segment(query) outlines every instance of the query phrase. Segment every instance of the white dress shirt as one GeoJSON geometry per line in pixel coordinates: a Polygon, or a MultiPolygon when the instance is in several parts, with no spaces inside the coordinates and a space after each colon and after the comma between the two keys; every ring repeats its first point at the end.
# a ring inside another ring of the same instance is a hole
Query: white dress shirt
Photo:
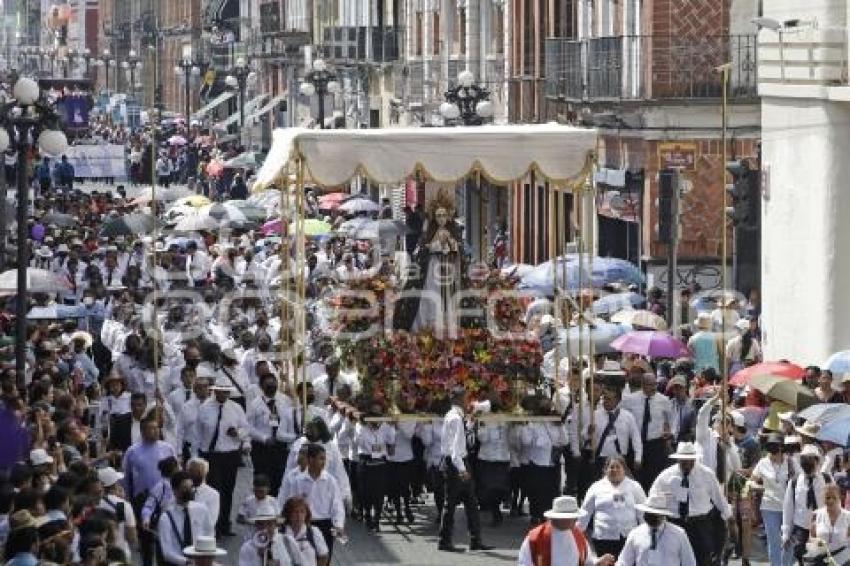
{"type": "Polygon", "coordinates": [[[259,500],[252,494],[247,497],[240,503],[237,514],[244,519],[249,519],[255,515],[260,505],[271,505],[275,512],[275,515],[279,515],[282,509],[280,502],[270,495],[266,495],[263,499],[259,500]]]}
{"type": "MultiPolygon", "coordinates": [[[[649,397],[650,418],[647,429],[647,440],[656,440],[664,437],[665,423],[674,438],[678,432],[678,423],[674,412],[672,403],[668,397],[656,392],[649,397]]],[[[640,433],[643,424],[645,404],[647,397],[642,390],[623,397],[621,406],[631,413],[640,433]]]]}
{"type": "Polygon", "coordinates": [[[425,448],[424,459],[428,467],[439,467],[442,461],[441,438],[443,422],[442,419],[436,418],[429,422],[424,422],[417,432],[425,448]]]}
{"type": "Polygon", "coordinates": [[[268,398],[264,395],[254,398],[248,406],[246,417],[250,427],[250,435],[252,440],[261,443],[266,442],[275,432],[275,439],[286,444],[290,444],[295,440],[296,436],[292,419],[293,413],[291,409],[293,403],[289,398],[278,391],[272,398],[268,398]],[[273,401],[274,413],[269,408],[269,401],[273,401]]]}
{"type": "Polygon", "coordinates": [[[207,509],[211,518],[216,521],[218,519],[220,507],[220,493],[205,482],[195,488],[195,501],[196,501],[204,505],[207,509]]]}
{"type": "Polygon", "coordinates": [[[520,441],[527,455],[529,462],[537,466],[554,466],[552,459],[552,448],[558,446],[564,446],[566,442],[566,430],[560,423],[534,422],[522,426],[520,432],[520,441]]]}
{"type": "Polygon", "coordinates": [[[510,427],[507,423],[499,422],[487,422],[481,421],[477,423],[476,432],[477,438],[480,444],[478,455],[478,460],[493,462],[510,462],[509,437],[509,431],[510,427]]]}
{"type": "Polygon", "coordinates": [[[182,405],[179,415],[178,422],[178,434],[181,444],[188,443],[190,447],[190,451],[192,455],[197,455],[200,450],[200,445],[198,435],[198,415],[200,406],[204,401],[194,397],[189,401],[182,405]]]}
{"type": "MultiPolygon", "coordinates": [[[[359,384],[356,379],[356,375],[340,372],[335,379],[333,383],[332,392],[331,389],[331,383],[328,375],[323,371],[319,375],[312,379],[313,389],[315,397],[315,404],[319,406],[324,406],[327,400],[331,397],[336,395],[341,385],[348,385],[351,389],[353,395],[359,390],[359,384]]],[[[307,366],[308,378],[312,366],[307,366]]]]}
{"type": "MultiPolygon", "coordinates": [[[[157,527],[159,542],[161,546],[164,559],[168,562],[175,564],[188,564],[188,560],[183,554],[183,534],[184,519],[187,507],[174,504],[162,513],[157,527]]],[[[188,509],[192,531],[192,544],[194,545],[198,536],[214,536],[213,520],[210,516],[206,507],[202,504],[191,500],[188,504],[188,509]]]]}
{"type": "Polygon", "coordinates": [[[181,413],[183,405],[195,397],[194,392],[190,389],[186,389],[182,386],[170,392],[167,397],[167,401],[174,413],[178,415],[181,413]]]}
{"type": "Polygon", "coordinates": [[[668,505],[668,510],[679,516],[679,503],[687,501],[688,505],[688,517],[698,517],[706,515],[710,512],[713,506],[717,508],[724,520],[732,517],[732,511],[713,472],[706,466],[696,461],[693,468],[688,475],[688,489],[682,488],[683,473],[678,463],[672,465],[661,472],[654,482],[650,490],[650,495],[656,493],[666,494],[668,505]]]}
{"type": "MultiPolygon", "coordinates": [[[[344,466],[341,455],[335,440],[333,439],[325,443],[319,443],[325,448],[326,460],[325,469],[331,476],[335,478],[345,500],[350,501],[352,496],[349,478],[344,466]]],[[[285,474],[298,468],[297,461],[297,456],[303,445],[308,443],[306,437],[302,436],[294,441],[290,448],[285,470],[285,474]]]]}
{"type": "Polygon", "coordinates": [[[594,415],[595,434],[593,435],[595,445],[593,446],[594,454],[598,451],[601,458],[605,458],[616,455],[624,456],[629,452],[629,441],[634,452],[635,462],[642,462],[642,442],[640,436],[640,430],[632,414],[623,408],[616,409],[618,413],[613,429],[603,440],[602,436],[609,422],[608,412],[604,408],[600,407],[595,410],[594,415]],[[601,450],[597,450],[600,442],[604,442],[601,450]],[[618,449],[616,440],[620,444],[618,449]]]}
{"type": "Polygon", "coordinates": [[[640,484],[631,478],[626,477],[616,486],[606,477],[595,482],[588,490],[581,506],[588,514],[579,519],[578,524],[585,531],[592,519],[593,527],[592,538],[602,540],[616,540],[627,537],[630,531],[638,525],[643,515],[635,509],[635,505],[643,503],[646,498],[645,493],[640,484]]]}
{"type": "Polygon", "coordinates": [[[417,422],[413,421],[402,421],[394,424],[395,432],[395,436],[392,454],[389,455],[388,460],[395,462],[407,462],[413,460],[413,454],[411,441],[416,431],[417,422]]]}
{"type": "Polygon", "coordinates": [[[280,533],[275,533],[267,551],[260,551],[254,544],[253,540],[249,539],[244,542],[240,550],[238,566],[265,566],[273,561],[278,566],[289,566],[293,564],[289,551],[297,553],[295,557],[295,564],[300,565],[304,564],[304,558],[301,554],[296,542],[289,536],[285,535],[289,540],[285,542],[284,536],[280,533]]]}
{"type": "Polygon", "coordinates": [[[656,548],[652,549],[652,539],[651,528],[645,523],[634,529],[629,535],[617,561],[617,566],[667,566],[696,566],[696,562],[692,547],[685,532],[681,527],[665,521],[656,531],[656,548]]]}
{"type": "MultiPolygon", "coordinates": [[[[783,541],[788,539],[794,526],[808,530],[810,528],[813,509],[808,508],[807,504],[808,486],[809,477],[801,473],[792,481],[788,483],[783,502],[783,512],[782,533],[783,541]]],[[[821,473],[815,473],[811,478],[814,487],[816,508],[824,507],[824,493],[827,482],[821,473]]]]}
{"type": "Polygon", "coordinates": [[[777,465],[772,462],[769,456],[764,456],[756,465],[752,472],[752,476],[761,478],[761,484],[763,488],[760,509],[766,511],[782,511],[785,494],[790,476],[788,464],[789,460],[787,456],[783,456],[781,463],[777,465]]]}
{"type": "Polygon", "coordinates": [[[396,431],[393,427],[384,422],[375,428],[368,424],[358,423],[355,430],[355,439],[358,455],[370,457],[374,459],[386,459],[388,455],[387,446],[395,443],[396,431]]]}
{"type": "Polygon", "coordinates": [[[243,409],[236,403],[228,399],[224,404],[220,404],[214,397],[210,397],[199,408],[197,425],[198,429],[199,451],[227,452],[240,450],[243,442],[249,438],[249,426],[243,409]],[[236,429],[236,437],[229,436],[226,431],[231,427],[236,429]],[[216,427],[218,427],[218,434],[217,439],[215,435],[216,427]],[[214,437],[216,440],[215,445],[211,446],[214,437]],[[221,418],[219,423],[219,415],[221,411],[221,418]]]}
{"type": "MultiPolygon", "coordinates": [[[[579,552],[577,544],[571,531],[553,528],[551,532],[551,566],[579,566],[579,552]]],[[[517,566],[536,566],[537,563],[532,555],[531,546],[527,536],[521,546],[517,563],[517,566]]],[[[589,566],[592,562],[590,554],[590,549],[588,547],[588,559],[586,565],[589,566]]]]}
{"type": "Polygon", "coordinates": [[[452,406],[445,416],[443,422],[441,437],[441,456],[452,464],[459,474],[466,471],[464,459],[467,455],[467,449],[463,410],[457,406],[452,406]]]}
{"type": "Polygon", "coordinates": [[[345,507],[340,489],[335,479],[323,469],[317,478],[312,477],[308,471],[301,472],[294,477],[291,484],[287,485],[288,490],[281,498],[286,501],[293,497],[302,497],[307,501],[313,521],[330,519],[334,527],[340,530],[344,529],[345,519],[345,507]]]}
{"type": "Polygon", "coordinates": [[[130,548],[126,538],[126,528],[134,529],[136,526],[136,518],[132,507],[129,502],[115,495],[105,495],[98,504],[98,508],[102,509],[118,514],[118,508],[123,506],[123,512],[124,520],[118,524],[116,535],[116,545],[124,551],[129,558],[130,554],[130,548]]]}
{"type": "Polygon", "coordinates": [[[581,430],[583,430],[586,438],[587,427],[591,420],[591,408],[586,393],[581,404],[581,411],[579,411],[578,394],[573,395],[568,386],[563,386],[557,391],[553,400],[554,409],[556,413],[563,416],[566,415],[565,423],[567,430],[569,447],[572,454],[577,457],[580,455],[581,447],[581,438],[579,434],[579,420],[581,420],[581,430]]]}
{"type": "Polygon", "coordinates": [[[316,526],[302,527],[296,534],[290,526],[286,526],[284,534],[292,537],[295,541],[303,559],[300,566],[316,566],[317,562],[317,557],[323,557],[328,556],[329,551],[325,540],[320,530],[316,526]],[[311,545],[307,536],[307,528],[311,529],[315,548],[311,545]]]}

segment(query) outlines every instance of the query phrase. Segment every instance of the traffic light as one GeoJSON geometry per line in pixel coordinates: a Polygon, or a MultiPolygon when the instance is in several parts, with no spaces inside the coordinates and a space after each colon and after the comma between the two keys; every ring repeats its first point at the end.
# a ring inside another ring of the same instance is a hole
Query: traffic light
{"type": "Polygon", "coordinates": [[[677,188],[676,172],[672,170],[661,170],[659,174],[658,222],[659,242],[668,244],[673,242],[673,230],[675,229],[673,216],[674,192],[677,188]]]}
{"type": "Polygon", "coordinates": [[[734,181],[726,187],[732,202],[732,206],[727,207],[727,214],[735,227],[753,227],[759,224],[759,171],[751,168],[746,160],[729,161],[725,166],[734,181]]]}

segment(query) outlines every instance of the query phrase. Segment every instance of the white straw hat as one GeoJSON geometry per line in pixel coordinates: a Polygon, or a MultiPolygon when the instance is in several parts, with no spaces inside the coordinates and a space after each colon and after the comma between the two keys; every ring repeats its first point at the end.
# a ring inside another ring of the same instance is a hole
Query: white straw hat
{"type": "Polygon", "coordinates": [[[552,508],[544,513],[544,517],[548,519],[576,519],[585,516],[587,512],[579,508],[576,498],[571,496],[561,496],[554,499],[552,504],[552,508]]]}

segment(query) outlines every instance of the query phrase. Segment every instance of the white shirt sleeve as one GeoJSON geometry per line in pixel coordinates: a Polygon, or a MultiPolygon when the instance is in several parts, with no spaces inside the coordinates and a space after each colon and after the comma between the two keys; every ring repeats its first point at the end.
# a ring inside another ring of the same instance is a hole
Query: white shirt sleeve
{"type": "Polygon", "coordinates": [[[521,546],[518,557],[517,566],[535,566],[531,552],[530,546],[529,539],[526,537],[521,546]]]}

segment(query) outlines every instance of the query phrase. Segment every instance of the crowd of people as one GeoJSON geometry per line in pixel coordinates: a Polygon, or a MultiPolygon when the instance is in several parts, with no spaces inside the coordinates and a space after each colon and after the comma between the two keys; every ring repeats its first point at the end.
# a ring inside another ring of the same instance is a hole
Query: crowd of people
{"type": "MultiPolygon", "coordinates": [[[[388,522],[409,524],[421,519],[414,511],[432,497],[441,551],[456,552],[454,518],[458,504],[465,506],[470,551],[487,550],[486,529],[499,529],[507,516],[528,518],[529,534],[518,549],[519,565],[655,565],[664,560],[688,566],[725,564],[733,555],[748,563],[755,538],[764,537],[771,566],[830,559],[841,565],[850,562],[850,512],[843,510],[847,489],[844,446],[819,439],[819,422],[800,420],[795,408],[745,385],[723,388],[721,377],[760,362],[757,295],[748,302],[691,303],[697,315],[686,330],[690,357],[676,360],[605,354],[588,361],[569,357],[526,404],[527,420],[491,418],[508,410],[486,391],[473,400],[465,389],[452,389],[434,408],[434,418],[389,418],[386,404],[364,393],[355,356],[334,339],[323,297],[336,286],[379,269],[400,280],[402,258],[377,266],[362,243],[343,237],[308,243],[304,270],[285,265],[293,241],[245,228],[179,238],[132,232],[103,232],[106,225],[137,207],[120,193],[87,195],[67,184],[68,171],[45,162],[30,175],[36,190],[30,219],[31,266],[51,272],[61,284],[57,289],[27,294],[26,374],[15,373],[13,296],[0,318],[2,427],[9,447],[0,454],[0,541],[8,564],[206,564],[216,560],[242,564],[329,564],[336,545],[347,542],[349,522],[358,520],[376,537],[388,522]],[[280,301],[273,289],[298,282],[304,280],[307,298],[306,351],[287,356],[296,342],[293,305],[280,301]],[[226,556],[221,542],[236,535],[235,523],[251,525],[237,556],[226,556]],[[251,495],[234,502],[241,468],[252,477],[251,495]],[[75,222],[59,226],[50,219],[69,215],[75,222]]],[[[154,168],[162,183],[176,171],[206,171],[192,133],[185,145],[164,146],[154,168]]],[[[821,403],[846,403],[846,395],[831,372],[810,366],[803,381],[821,403]]],[[[561,324],[553,313],[529,313],[525,328],[543,338],[561,324]]],[[[420,208],[406,210],[407,249],[416,249],[426,221],[420,208]]],[[[127,135],[130,152],[148,155],[143,136],[127,135]]],[[[661,297],[651,290],[648,309],[661,312],[661,297]]],[[[312,194],[307,209],[311,216],[325,215],[312,194]]],[[[200,175],[196,190],[216,195],[200,175]]],[[[142,157],[135,175],[154,170],[142,157]]],[[[387,201],[376,215],[393,215],[387,201]]],[[[328,220],[337,227],[345,218],[331,214],[328,220]]]]}

